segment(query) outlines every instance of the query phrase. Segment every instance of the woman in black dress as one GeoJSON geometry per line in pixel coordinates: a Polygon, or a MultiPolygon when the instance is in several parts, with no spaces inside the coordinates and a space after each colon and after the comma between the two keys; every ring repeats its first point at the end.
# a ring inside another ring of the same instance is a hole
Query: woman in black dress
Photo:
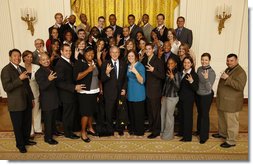
{"type": "Polygon", "coordinates": [[[98,74],[99,74],[97,63],[94,59],[94,51],[91,47],[87,47],[84,52],[84,59],[80,59],[75,63],[74,68],[74,77],[78,85],[79,84],[83,84],[85,85],[85,89],[79,92],[78,95],[79,110],[82,117],[81,120],[81,127],[82,125],[81,136],[82,140],[87,143],[91,141],[87,134],[96,135],[92,125],[92,118],[95,111],[97,107],[97,96],[100,91],[99,84],[98,74]]]}

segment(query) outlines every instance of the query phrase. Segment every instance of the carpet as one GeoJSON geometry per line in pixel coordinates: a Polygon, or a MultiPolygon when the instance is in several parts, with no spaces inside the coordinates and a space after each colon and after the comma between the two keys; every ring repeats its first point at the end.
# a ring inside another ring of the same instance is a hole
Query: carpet
{"type": "Polygon", "coordinates": [[[192,142],[179,142],[180,138],[176,137],[172,140],[168,141],[162,140],[158,137],[154,139],[147,139],[147,134],[141,137],[135,136],[131,136],[127,133],[123,136],[119,136],[116,132],[114,137],[90,137],[92,141],[89,143],[84,143],[81,139],[75,140],[69,139],[62,137],[58,137],[54,138],[60,143],[57,145],[50,145],[44,142],[43,135],[36,135],[35,139],[37,145],[27,147],[28,152],[24,154],[18,152],[15,146],[14,134],[11,132],[0,132],[0,159],[11,160],[248,160],[248,133],[240,133],[237,144],[237,146],[226,149],[220,147],[220,144],[224,141],[221,139],[216,139],[210,136],[209,140],[204,144],[199,144],[197,137],[193,137],[192,142]]]}

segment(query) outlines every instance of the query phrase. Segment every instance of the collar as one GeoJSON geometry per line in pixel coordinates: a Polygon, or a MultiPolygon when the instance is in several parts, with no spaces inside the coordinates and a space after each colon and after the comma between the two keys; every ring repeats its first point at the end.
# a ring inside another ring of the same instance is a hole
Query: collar
{"type": "Polygon", "coordinates": [[[114,62],[116,62],[118,65],[119,61],[118,58],[116,61],[112,60],[114,59],[111,59],[113,66],[114,64],[114,62]]]}
{"type": "Polygon", "coordinates": [[[60,56],[66,61],[71,64],[70,59],[67,58],[62,55],[60,56]]]}
{"type": "Polygon", "coordinates": [[[159,26],[158,25],[157,30],[160,31],[164,26],[164,24],[159,26]]]}
{"type": "Polygon", "coordinates": [[[75,27],[75,26],[69,23],[68,23],[71,28],[75,27]]]}
{"type": "Polygon", "coordinates": [[[18,66],[11,62],[10,63],[17,69],[18,66]]]}
{"type": "Polygon", "coordinates": [[[132,29],[135,25],[134,23],[131,27],[130,25],[130,32],[132,29]]]}
{"type": "Polygon", "coordinates": [[[188,73],[189,75],[191,72],[192,68],[190,68],[186,73],[184,69],[183,72],[184,75],[188,73]]]}
{"type": "Polygon", "coordinates": [[[126,41],[131,38],[130,37],[130,36],[129,36],[125,38],[124,36],[124,40],[126,41]]]}
{"type": "Polygon", "coordinates": [[[146,26],[150,23],[145,23],[147,24],[143,25],[144,28],[146,26]]]}

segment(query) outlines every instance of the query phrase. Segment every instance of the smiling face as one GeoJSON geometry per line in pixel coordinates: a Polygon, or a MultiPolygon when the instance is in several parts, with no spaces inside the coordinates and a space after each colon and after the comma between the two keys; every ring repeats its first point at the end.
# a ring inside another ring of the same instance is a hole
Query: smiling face
{"type": "Polygon", "coordinates": [[[133,64],[137,61],[135,56],[134,52],[130,51],[132,52],[129,52],[127,57],[129,62],[132,64],[133,64]]]}
{"type": "Polygon", "coordinates": [[[116,24],[116,17],[114,15],[110,15],[112,16],[109,16],[109,21],[111,26],[117,25],[116,24]]]}
{"type": "Polygon", "coordinates": [[[175,67],[176,69],[177,63],[175,62],[176,61],[170,58],[169,59],[167,63],[167,68],[171,70],[173,70],[175,67]]]}
{"type": "Polygon", "coordinates": [[[135,22],[135,18],[133,16],[129,16],[128,18],[128,22],[131,27],[135,22]]]}
{"type": "Polygon", "coordinates": [[[53,39],[58,39],[58,30],[56,29],[52,29],[51,35],[53,39]]]}
{"type": "Polygon", "coordinates": [[[203,56],[202,58],[201,56],[201,64],[202,66],[206,66],[210,65],[210,60],[207,56],[203,56]]]}
{"type": "Polygon", "coordinates": [[[91,50],[85,53],[85,57],[86,61],[91,62],[92,62],[92,61],[94,58],[94,52],[95,51],[91,50]]]}
{"type": "Polygon", "coordinates": [[[228,67],[229,68],[234,68],[238,63],[238,59],[234,57],[229,57],[231,58],[227,58],[226,64],[228,67]]]}
{"type": "Polygon", "coordinates": [[[134,44],[131,40],[130,42],[128,42],[127,46],[126,44],[126,49],[129,50],[133,50],[134,48],[134,44]]]}
{"type": "Polygon", "coordinates": [[[146,42],[144,40],[140,40],[139,43],[139,48],[142,50],[146,49],[145,48],[146,42]]]}
{"type": "Polygon", "coordinates": [[[10,57],[10,60],[13,64],[18,65],[19,65],[19,64],[21,61],[21,54],[18,52],[17,51],[13,51],[10,57]]]}
{"type": "Polygon", "coordinates": [[[157,22],[158,26],[165,24],[164,23],[164,19],[162,15],[158,15],[160,16],[157,16],[157,22]]]}
{"type": "Polygon", "coordinates": [[[86,45],[85,46],[85,41],[81,41],[78,45],[78,49],[80,50],[84,50],[86,45]]]}
{"type": "Polygon", "coordinates": [[[146,45],[146,53],[148,57],[152,56],[153,54],[153,49],[151,45],[146,45]]]}
{"type": "Polygon", "coordinates": [[[186,58],[185,60],[184,58],[183,65],[185,71],[186,69],[186,71],[190,69],[191,69],[192,65],[193,65],[191,61],[190,60],[186,58]]]}
{"type": "Polygon", "coordinates": [[[118,48],[116,47],[112,47],[110,50],[110,54],[111,58],[115,61],[117,60],[120,54],[120,52],[118,48]]]}
{"type": "Polygon", "coordinates": [[[71,50],[70,46],[64,45],[62,50],[61,51],[62,56],[63,56],[68,59],[70,59],[71,55],[71,50]]]}
{"type": "Polygon", "coordinates": [[[49,67],[50,65],[50,60],[48,55],[44,53],[40,56],[40,58],[39,63],[44,67],[49,67]]]}
{"type": "Polygon", "coordinates": [[[33,60],[33,55],[32,54],[28,54],[28,55],[24,57],[24,63],[27,64],[31,64],[33,60]]]}

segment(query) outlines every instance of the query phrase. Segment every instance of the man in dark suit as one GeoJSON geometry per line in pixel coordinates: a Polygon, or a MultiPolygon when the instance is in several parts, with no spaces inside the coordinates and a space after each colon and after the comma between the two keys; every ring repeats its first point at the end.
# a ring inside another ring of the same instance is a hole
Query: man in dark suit
{"type": "MultiPolygon", "coordinates": [[[[118,101],[120,95],[125,95],[126,93],[126,66],[125,62],[118,59],[120,55],[120,51],[118,47],[111,47],[110,49],[110,53],[111,59],[106,61],[102,64],[101,71],[101,80],[103,84],[103,92],[105,100],[105,104],[106,120],[110,125],[112,128],[113,126],[113,113],[115,113],[116,112],[116,117],[118,116],[117,112],[115,110],[117,109],[118,101]]],[[[124,134],[123,131],[124,129],[116,120],[117,130],[121,136],[124,134]]]]}
{"type": "Polygon", "coordinates": [[[58,61],[56,65],[55,70],[57,74],[57,84],[59,96],[63,106],[63,117],[62,122],[63,120],[64,133],[65,137],[72,139],[78,139],[79,137],[72,132],[73,128],[75,109],[76,109],[75,105],[76,99],[76,95],[75,91],[80,91],[84,89],[84,85],[76,85],[74,84],[73,73],[73,67],[70,60],[71,54],[71,49],[69,45],[67,44],[63,44],[61,51],[61,57],[58,61]]]}
{"type": "Polygon", "coordinates": [[[130,38],[135,39],[136,41],[136,36],[137,32],[143,32],[141,28],[135,24],[135,16],[131,14],[129,15],[128,16],[128,22],[130,26],[129,25],[130,33],[130,38]]]}
{"type": "Polygon", "coordinates": [[[44,139],[45,142],[52,145],[58,144],[58,142],[57,141],[53,139],[53,132],[57,132],[55,123],[56,121],[56,112],[58,108],[59,104],[58,94],[56,86],[56,77],[57,79],[56,73],[51,70],[50,65],[50,60],[49,56],[45,53],[43,53],[40,58],[40,62],[41,66],[35,74],[35,77],[39,87],[40,95],[40,106],[43,113],[44,123],[44,128],[45,132],[44,139]]]}
{"type": "Polygon", "coordinates": [[[190,48],[191,48],[193,39],[193,35],[191,30],[187,28],[184,27],[185,22],[185,18],[181,16],[177,18],[177,28],[175,29],[177,38],[181,43],[184,43],[188,45],[189,47],[190,48]]]}
{"type": "Polygon", "coordinates": [[[22,154],[27,152],[25,145],[34,145],[37,143],[29,140],[31,130],[32,114],[32,108],[34,105],[34,97],[30,86],[28,77],[26,69],[19,65],[21,61],[21,52],[17,49],[13,49],[9,51],[10,63],[3,68],[1,74],[1,79],[4,91],[7,93],[8,104],[8,108],[13,126],[16,142],[16,146],[22,154]]]}
{"type": "Polygon", "coordinates": [[[157,15],[157,27],[153,30],[157,35],[158,39],[163,42],[164,42],[168,40],[167,38],[168,32],[168,28],[166,27],[165,26],[164,22],[165,18],[164,14],[161,14],[161,13],[157,15]]]}
{"type": "Polygon", "coordinates": [[[177,64],[177,68],[180,69],[182,65],[181,62],[181,61],[178,55],[175,55],[175,54],[171,52],[171,43],[169,41],[165,41],[162,48],[161,47],[159,51],[158,49],[158,56],[162,61],[164,63],[165,71],[167,67],[167,62],[169,58],[173,58],[175,59],[177,64]]]}
{"type": "Polygon", "coordinates": [[[55,24],[52,26],[48,28],[49,36],[50,39],[51,33],[53,28],[57,28],[60,40],[63,41],[62,38],[63,40],[63,36],[62,25],[64,25],[63,17],[62,13],[56,13],[54,17],[55,19],[55,24]]]}
{"type": "MultiPolygon", "coordinates": [[[[63,36],[66,31],[70,31],[71,32],[73,37],[72,36],[72,41],[75,42],[78,38],[76,31],[76,26],[74,25],[76,21],[76,16],[74,15],[70,15],[68,19],[68,23],[62,26],[62,30],[63,34],[63,36]]],[[[64,41],[64,37],[60,38],[62,40],[60,41],[64,41]]]]}
{"type": "Polygon", "coordinates": [[[119,35],[121,38],[123,34],[122,35],[123,31],[123,28],[117,25],[116,22],[117,21],[116,16],[115,14],[111,14],[109,17],[109,21],[110,25],[107,27],[112,27],[114,32],[114,36],[115,38],[119,35]]]}
{"type": "Polygon", "coordinates": [[[150,43],[146,45],[146,55],[147,55],[142,61],[143,64],[146,68],[146,87],[147,103],[147,107],[149,123],[150,129],[152,133],[147,137],[149,138],[155,138],[160,135],[161,127],[161,103],[162,89],[163,79],[165,78],[165,74],[163,62],[154,54],[154,50],[152,44],[151,45],[150,43]]]}

